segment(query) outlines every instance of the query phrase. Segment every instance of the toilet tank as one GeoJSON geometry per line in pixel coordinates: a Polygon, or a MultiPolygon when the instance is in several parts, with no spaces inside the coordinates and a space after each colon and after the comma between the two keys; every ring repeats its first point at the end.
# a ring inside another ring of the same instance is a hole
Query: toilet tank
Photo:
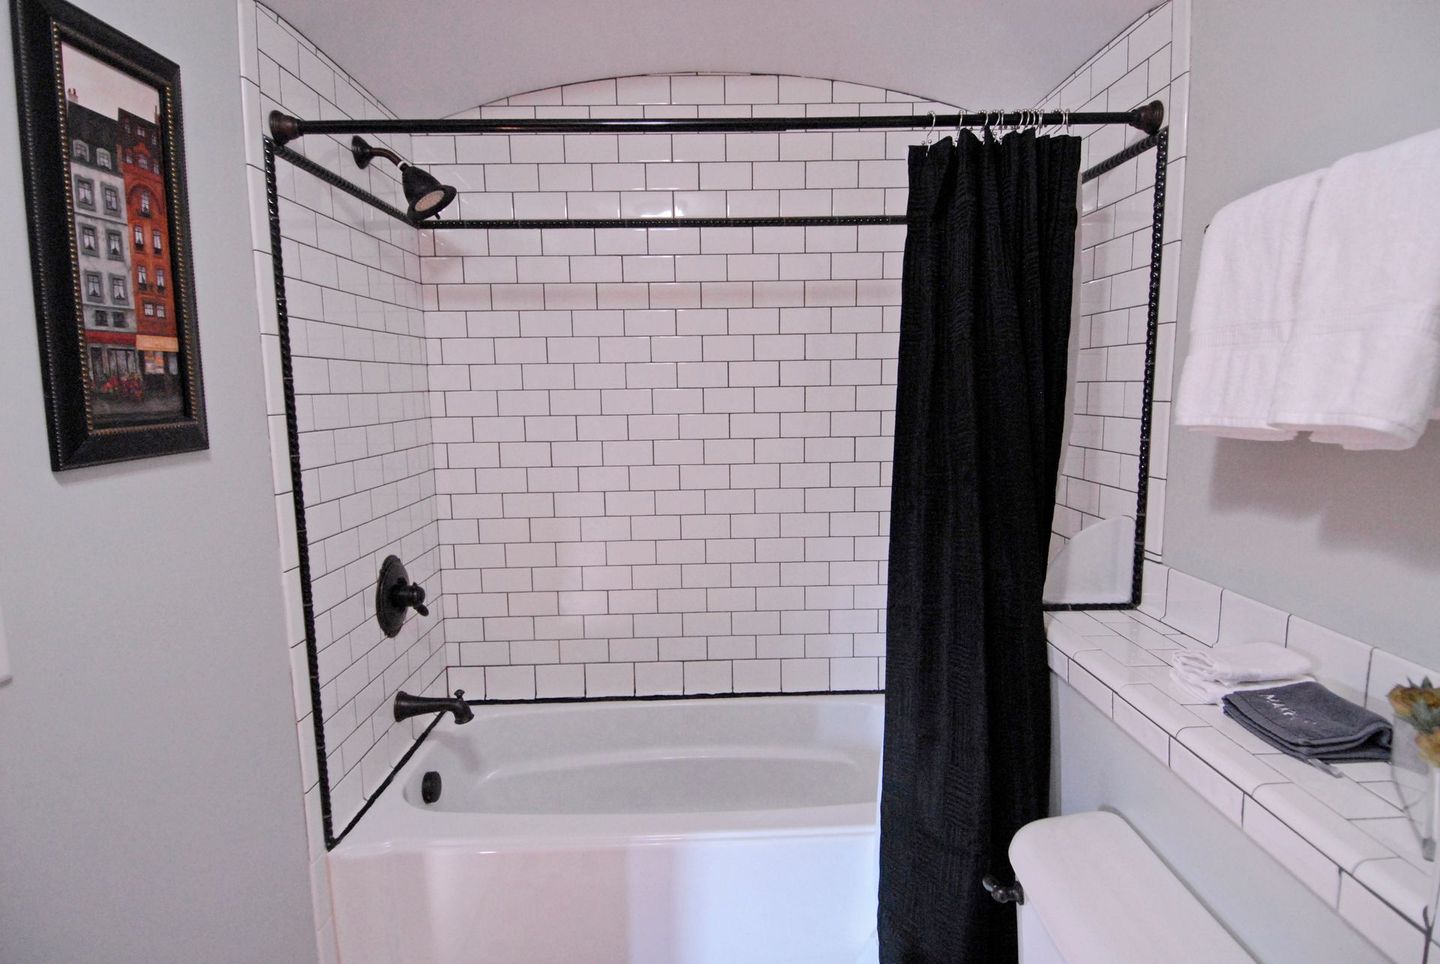
{"type": "Polygon", "coordinates": [[[1039,820],[1022,828],[1013,838],[1008,855],[1025,895],[1018,916],[1021,964],[1211,964],[1254,961],[1241,946],[1179,881],[1123,819],[1113,813],[1091,812],[1039,820]]]}

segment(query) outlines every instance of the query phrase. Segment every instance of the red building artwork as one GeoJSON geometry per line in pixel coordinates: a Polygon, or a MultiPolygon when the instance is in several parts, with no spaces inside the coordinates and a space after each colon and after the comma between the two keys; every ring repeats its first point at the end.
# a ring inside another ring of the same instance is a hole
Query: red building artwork
{"type": "Polygon", "coordinates": [[[120,165],[125,188],[131,280],[135,296],[136,342],[147,394],[178,392],[178,344],[171,259],[165,176],[161,159],[159,125],[122,109],[118,111],[120,165]]]}

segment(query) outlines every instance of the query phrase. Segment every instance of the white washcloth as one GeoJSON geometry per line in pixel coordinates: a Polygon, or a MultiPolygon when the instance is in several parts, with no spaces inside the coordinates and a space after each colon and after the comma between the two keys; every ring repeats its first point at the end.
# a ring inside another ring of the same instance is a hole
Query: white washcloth
{"type": "Polygon", "coordinates": [[[1274,387],[1285,345],[1293,329],[1306,231],[1323,172],[1314,172],[1267,187],[1229,204],[1216,214],[1205,232],[1190,322],[1190,343],[1176,395],[1174,424],[1225,437],[1280,440],[1293,438],[1295,432],[1274,427],[1269,421],[1274,387]]]}
{"type": "Polygon", "coordinates": [[[1206,703],[1220,705],[1225,695],[1243,690],[1261,689],[1313,680],[1310,675],[1300,675],[1272,680],[1267,680],[1239,683],[1234,682],[1224,683],[1195,677],[1174,666],[1171,671],[1172,679],[1181,690],[1206,703]]]}
{"type": "Polygon", "coordinates": [[[1236,645],[1217,646],[1206,650],[1185,650],[1174,653],[1173,665],[1202,678],[1224,683],[1239,683],[1272,680],[1305,674],[1310,671],[1310,659],[1302,653],[1271,642],[1256,642],[1236,645]]]}
{"type": "Polygon", "coordinates": [[[1310,430],[1314,441],[1336,442],[1348,449],[1402,449],[1414,446],[1440,402],[1440,151],[1440,129],[1375,150],[1343,158],[1325,173],[1310,219],[1295,326],[1282,358],[1269,423],[1285,430],[1310,430]]]}
{"type": "Polygon", "coordinates": [[[1306,655],[1271,642],[1246,643],[1199,650],[1185,650],[1174,653],[1172,676],[1177,683],[1206,702],[1217,704],[1226,693],[1300,681],[1307,678],[1312,664],[1306,655]]]}

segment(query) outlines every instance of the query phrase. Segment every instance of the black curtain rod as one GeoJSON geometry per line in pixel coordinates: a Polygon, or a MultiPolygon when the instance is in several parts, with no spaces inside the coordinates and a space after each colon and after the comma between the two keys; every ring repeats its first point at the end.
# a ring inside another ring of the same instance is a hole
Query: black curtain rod
{"type": "Polygon", "coordinates": [[[306,120],[275,110],[269,116],[269,129],[277,146],[308,134],[446,134],[609,133],[688,133],[805,130],[850,130],[979,127],[1060,126],[1126,124],[1153,136],[1164,124],[1164,104],[1157,100],[1128,111],[1106,112],[1033,111],[996,111],[955,114],[912,114],[872,116],[707,118],[635,118],[601,119],[556,118],[514,119],[447,118],[427,119],[306,120]]]}
{"type": "MultiPolygon", "coordinates": [[[[285,159],[298,168],[385,213],[395,219],[417,227],[462,230],[657,228],[680,227],[691,228],[714,227],[829,226],[905,225],[906,215],[850,215],[810,216],[641,218],[545,219],[442,219],[426,221],[411,220],[407,213],[292,149],[266,139],[276,156],[285,159]]],[[[1156,146],[1161,136],[1157,132],[1104,159],[1083,172],[1081,178],[1082,184],[1091,181],[1128,160],[1156,146]]]]}

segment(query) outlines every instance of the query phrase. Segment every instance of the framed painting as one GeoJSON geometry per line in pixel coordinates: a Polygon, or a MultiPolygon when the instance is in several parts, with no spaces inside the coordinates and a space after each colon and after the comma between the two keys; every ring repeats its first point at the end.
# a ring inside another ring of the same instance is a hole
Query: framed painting
{"type": "Polygon", "coordinates": [[[185,178],[179,68],[174,63],[62,0],[11,0],[21,141],[36,310],[52,467],[55,471],[207,448],[208,443],[200,365],[185,178]]]}

